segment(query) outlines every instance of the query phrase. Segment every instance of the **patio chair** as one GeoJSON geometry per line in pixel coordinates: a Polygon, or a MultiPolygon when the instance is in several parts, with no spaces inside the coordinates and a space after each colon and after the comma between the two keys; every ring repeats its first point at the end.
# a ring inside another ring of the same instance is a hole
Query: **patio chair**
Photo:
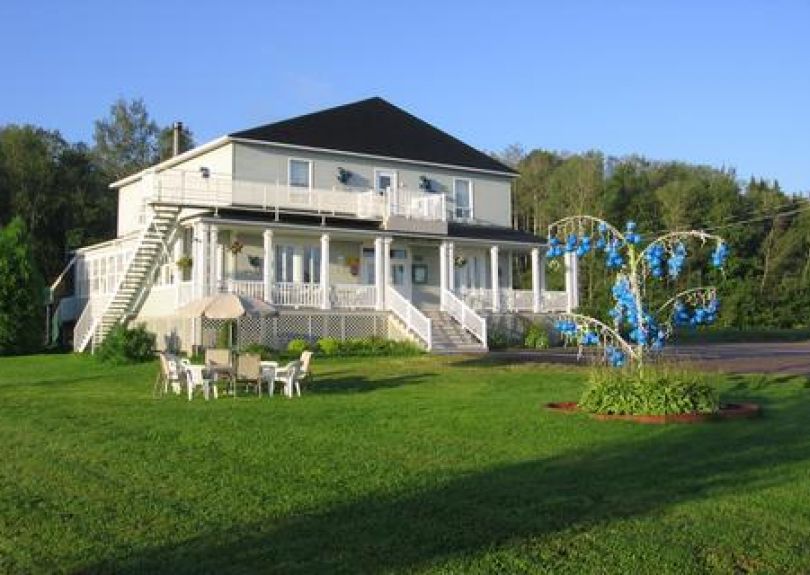
{"type": "Polygon", "coordinates": [[[155,395],[167,395],[170,385],[172,390],[176,394],[180,394],[184,378],[183,367],[180,363],[179,358],[172,354],[165,352],[159,352],[160,369],[156,379],[154,391],[155,395]]]}
{"type": "Polygon", "coordinates": [[[238,382],[242,382],[248,387],[254,387],[260,397],[261,395],[261,386],[263,378],[260,355],[256,354],[240,354],[237,359],[236,378],[238,382]]]}
{"type": "Polygon", "coordinates": [[[289,363],[284,367],[276,371],[275,377],[276,381],[280,381],[284,384],[283,391],[287,397],[292,397],[294,390],[297,390],[297,395],[301,396],[300,386],[301,364],[301,360],[296,360],[289,363]]]}
{"type": "MultiPolygon", "coordinates": [[[[312,371],[311,373],[310,366],[311,360],[313,356],[313,351],[305,351],[301,353],[300,361],[301,365],[299,377],[299,381],[300,383],[304,382],[311,383],[313,378],[312,371]]],[[[299,386],[299,396],[300,394],[300,384],[299,386]]]]}
{"type": "Polygon", "coordinates": [[[231,351],[228,349],[218,348],[220,349],[206,349],[205,354],[205,364],[211,366],[223,366],[232,367],[232,362],[231,351]]]}
{"type": "Polygon", "coordinates": [[[267,387],[267,393],[271,399],[274,393],[276,376],[277,371],[277,367],[273,365],[269,365],[267,366],[261,366],[261,375],[263,380],[266,381],[267,387]]]}
{"type": "Polygon", "coordinates": [[[198,388],[202,390],[204,398],[208,401],[212,389],[214,398],[218,400],[218,389],[216,383],[211,381],[210,377],[206,377],[204,365],[197,365],[191,364],[189,360],[184,359],[180,361],[183,366],[186,378],[186,384],[189,402],[192,399],[194,391],[198,388]]]}

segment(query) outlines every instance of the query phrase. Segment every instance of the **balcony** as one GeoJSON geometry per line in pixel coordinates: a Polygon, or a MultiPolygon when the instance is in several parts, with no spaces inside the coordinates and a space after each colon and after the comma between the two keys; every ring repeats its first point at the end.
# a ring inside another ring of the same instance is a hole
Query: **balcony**
{"type": "Polygon", "coordinates": [[[381,221],[383,229],[440,233],[447,233],[447,211],[444,194],[429,193],[406,189],[388,189],[384,191],[345,187],[329,189],[290,186],[285,184],[234,179],[229,176],[182,170],[167,170],[156,174],[145,174],[141,184],[145,188],[143,192],[148,201],[195,207],[247,207],[272,212],[294,212],[347,217],[381,221]]]}

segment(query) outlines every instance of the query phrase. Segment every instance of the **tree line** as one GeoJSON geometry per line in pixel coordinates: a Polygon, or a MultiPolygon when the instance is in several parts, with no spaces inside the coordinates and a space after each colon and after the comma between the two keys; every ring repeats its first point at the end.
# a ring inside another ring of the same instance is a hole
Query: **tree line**
{"type": "MultiPolygon", "coordinates": [[[[117,196],[108,186],[112,182],[169,157],[172,153],[172,126],[159,126],[150,116],[143,101],[119,99],[111,105],[108,115],[95,121],[92,143],[70,143],[57,131],[30,125],[0,125],[0,247],[0,296],[0,326],[0,354],[29,351],[42,344],[44,327],[45,286],[57,277],[67,262],[69,252],[79,247],[114,238],[116,234],[117,196]]],[[[180,152],[194,147],[193,134],[185,128],[180,137],[180,152]]]]}
{"type": "MultiPolygon", "coordinates": [[[[640,156],[608,157],[596,150],[574,155],[545,150],[525,151],[515,144],[496,156],[520,172],[513,186],[513,226],[545,237],[548,224],[566,216],[586,214],[604,218],[618,227],[631,220],[649,237],[665,231],[697,229],[713,230],[727,240],[731,251],[729,263],[723,274],[716,277],[702,277],[700,269],[689,270],[675,287],[683,289],[710,282],[718,284],[723,306],[719,325],[740,328],[769,327],[790,328],[810,326],[810,202],[807,197],[785,193],[776,181],[757,179],[739,181],[734,170],[672,161],[654,161],[640,156]]],[[[606,271],[602,257],[582,258],[580,265],[581,303],[588,312],[607,319],[612,275],[606,271]]],[[[559,274],[551,274],[551,281],[560,284],[559,274]]]]}

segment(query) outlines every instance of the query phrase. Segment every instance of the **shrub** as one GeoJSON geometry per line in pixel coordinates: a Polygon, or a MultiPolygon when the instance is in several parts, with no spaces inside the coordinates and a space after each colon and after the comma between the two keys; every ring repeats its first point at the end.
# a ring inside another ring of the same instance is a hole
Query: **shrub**
{"type": "Polygon", "coordinates": [[[101,361],[113,364],[129,364],[150,361],[154,359],[156,335],[146,330],[146,326],[142,324],[130,329],[120,324],[113,328],[103,341],[96,354],[101,361]]]}
{"type": "Polygon", "coordinates": [[[669,366],[645,366],[642,371],[634,368],[621,369],[600,367],[593,370],[589,376],[589,385],[579,401],[579,407],[584,411],[601,414],[658,415],[668,415],[690,413],[713,413],[719,410],[719,398],[717,393],[699,374],[669,366]]]}
{"type": "Polygon", "coordinates": [[[308,341],[300,338],[297,338],[290,341],[287,346],[286,351],[292,354],[299,354],[309,349],[310,345],[308,341]]]}
{"type": "Polygon", "coordinates": [[[488,340],[487,342],[489,349],[495,350],[499,349],[503,349],[507,348],[509,343],[509,339],[505,333],[501,331],[492,329],[488,331],[488,340]]]}
{"type": "Polygon", "coordinates": [[[530,324],[527,329],[524,338],[524,345],[526,348],[537,349],[546,349],[550,346],[548,333],[541,327],[535,324],[530,324]]]}
{"type": "Polygon", "coordinates": [[[330,337],[320,339],[317,343],[317,347],[320,351],[326,355],[336,355],[340,353],[341,347],[341,343],[338,339],[330,337]]]}
{"type": "Polygon", "coordinates": [[[242,353],[252,354],[256,354],[260,356],[262,360],[271,360],[274,351],[271,347],[261,344],[257,343],[253,343],[246,346],[241,349],[242,353]]]}

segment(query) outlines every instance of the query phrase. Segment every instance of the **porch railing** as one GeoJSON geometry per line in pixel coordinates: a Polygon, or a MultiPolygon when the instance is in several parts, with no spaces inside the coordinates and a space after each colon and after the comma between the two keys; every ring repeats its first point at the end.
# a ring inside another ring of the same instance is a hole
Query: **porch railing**
{"type": "Polygon", "coordinates": [[[321,307],[322,288],[320,283],[277,282],[273,286],[272,302],[276,305],[283,306],[288,306],[297,308],[302,307],[321,307]]]}
{"type": "Polygon", "coordinates": [[[261,182],[237,179],[225,174],[214,174],[185,170],[167,170],[154,174],[147,174],[140,184],[146,188],[145,195],[153,201],[192,206],[249,206],[271,211],[280,209],[313,211],[322,214],[340,214],[369,219],[381,219],[393,215],[424,220],[445,221],[447,216],[444,194],[428,193],[417,190],[401,189],[390,189],[382,192],[365,188],[336,187],[331,189],[290,186],[279,182],[261,182]]]}
{"type": "Polygon", "coordinates": [[[468,331],[485,346],[487,346],[487,328],[486,319],[480,316],[470,307],[449,290],[443,289],[441,295],[441,310],[447,313],[461,325],[464,329],[468,331]]]}
{"type": "Polygon", "coordinates": [[[224,279],[219,282],[219,292],[224,293],[230,293],[247,296],[259,299],[264,299],[264,285],[263,281],[251,280],[246,280],[224,279]]]}
{"type": "Polygon", "coordinates": [[[407,330],[411,332],[421,339],[426,345],[428,352],[432,347],[432,327],[431,320],[426,316],[409,301],[395,288],[390,285],[386,287],[386,308],[399,318],[403,323],[407,330]]]}
{"type": "Polygon", "coordinates": [[[356,284],[336,284],[331,286],[331,302],[333,307],[338,308],[360,309],[361,308],[374,308],[376,301],[376,288],[374,285],[356,284]]]}
{"type": "MultiPolygon", "coordinates": [[[[531,290],[518,290],[506,288],[499,288],[499,306],[502,311],[533,311],[533,294],[531,290]]],[[[492,290],[488,288],[462,288],[459,292],[459,297],[471,308],[477,310],[492,310],[492,290]]],[[[541,293],[540,312],[562,311],[566,309],[567,300],[565,291],[545,291],[541,293]]]]}

